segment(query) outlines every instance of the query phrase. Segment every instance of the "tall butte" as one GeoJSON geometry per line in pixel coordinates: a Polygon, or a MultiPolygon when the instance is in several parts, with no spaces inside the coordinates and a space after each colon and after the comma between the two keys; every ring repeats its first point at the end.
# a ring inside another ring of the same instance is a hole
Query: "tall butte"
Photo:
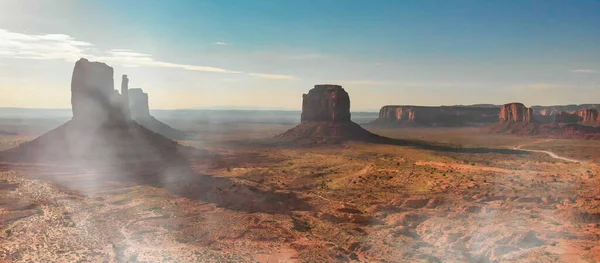
{"type": "Polygon", "coordinates": [[[366,130],[357,124],[351,121],[350,104],[350,99],[348,94],[340,85],[325,84],[320,85],[316,85],[307,94],[303,94],[301,120],[300,124],[280,135],[280,137],[313,142],[339,142],[345,140],[364,140],[377,139],[381,137],[366,130]]]}
{"type": "Polygon", "coordinates": [[[98,62],[91,62],[84,58],[76,61],[71,80],[71,100],[73,116],[73,120],[79,124],[98,125],[108,125],[123,124],[130,119],[126,113],[128,108],[119,93],[114,89],[113,68],[104,63],[98,62]]]}
{"type": "MultiPolygon", "coordinates": [[[[31,141],[2,153],[2,158],[13,159],[26,162],[40,162],[67,163],[81,165],[89,165],[112,166],[116,164],[146,162],[170,163],[184,161],[182,154],[187,149],[157,133],[153,132],[130,120],[128,112],[128,104],[114,87],[113,69],[104,63],[91,62],[83,58],[76,62],[73,72],[71,86],[71,98],[73,114],[73,119],[53,130],[31,141]]],[[[122,91],[126,97],[128,80],[123,76],[122,91]]]]}

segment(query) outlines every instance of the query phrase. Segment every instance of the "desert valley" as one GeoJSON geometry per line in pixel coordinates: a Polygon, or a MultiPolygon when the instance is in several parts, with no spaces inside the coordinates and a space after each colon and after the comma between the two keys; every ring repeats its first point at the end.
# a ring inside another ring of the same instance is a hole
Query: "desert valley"
{"type": "Polygon", "coordinates": [[[0,262],[600,262],[600,126],[599,104],[527,107],[515,101],[502,105],[441,106],[382,106],[379,113],[351,113],[351,96],[341,85],[325,84],[306,88],[306,94],[297,100],[302,112],[191,111],[166,113],[149,110],[151,95],[129,87],[130,78],[122,75],[120,92],[114,88],[114,69],[105,63],[78,59],[71,80],[72,116],[51,117],[34,114],[29,118],[5,116],[0,121],[0,262]]]}

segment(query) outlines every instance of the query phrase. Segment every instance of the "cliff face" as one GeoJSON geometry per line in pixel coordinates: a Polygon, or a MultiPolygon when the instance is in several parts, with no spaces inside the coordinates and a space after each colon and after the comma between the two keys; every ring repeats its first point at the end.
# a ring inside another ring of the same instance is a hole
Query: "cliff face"
{"type": "Polygon", "coordinates": [[[186,136],[184,132],[177,130],[166,124],[158,120],[150,115],[149,106],[149,98],[147,93],[146,93],[141,89],[138,88],[134,89],[129,89],[129,105],[132,119],[143,126],[155,132],[171,139],[184,139],[186,136]]]}
{"type": "Polygon", "coordinates": [[[324,85],[315,85],[308,93],[303,95],[303,99],[301,119],[302,122],[309,121],[324,121],[341,122],[350,121],[351,114],[350,113],[350,101],[348,93],[339,85],[334,85],[326,84],[324,85]]]}
{"type": "Polygon", "coordinates": [[[574,105],[565,105],[543,106],[532,106],[535,115],[548,116],[552,116],[558,114],[562,112],[574,113],[576,111],[588,109],[592,108],[593,109],[600,109],[600,104],[582,104],[578,105],[572,104],[574,105]]]}
{"type": "Polygon", "coordinates": [[[149,107],[149,103],[148,94],[143,92],[143,90],[138,88],[129,90],[129,106],[131,113],[132,118],[135,120],[142,118],[146,118],[150,117],[149,107]]]}
{"type": "Polygon", "coordinates": [[[574,111],[574,115],[578,116],[580,120],[580,123],[585,124],[592,125],[596,125],[600,124],[600,118],[598,110],[594,109],[595,108],[591,108],[589,109],[579,110],[575,112],[574,111]]]}
{"type": "Polygon", "coordinates": [[[488,123],[492,123],[496,121],[498,117],[499,109],[492,107],[476,107],[454,106],[427,107],[423,106],[383,106],[380,111],[378,119],[373,123],[378,124],[400,124],[426,126],[464,126],[488,123]]]}
{"type": "Polygon", "coordinates": [[[71,83],[71,99],[74,122],[98,125],[115,124],[121,124],[129,120],[126,111],[127,108],[118,92],[114,89],[113,68],[103,63],[97,62],[91,62],[83,58],[76,62],[73,72],[71,83]]]}
{"type": "Polygon", "coordinates": [[[554,123],[576,123],[580,121],[580,117],[578,115],[569,113],[567,112],[561,112],[559,113],[548,117],[551,117],[554,123]]]}
{"type": "Polygon", "coordinates": [[[533,109],[525,107],[522,103],[510,103],[502,106],[500,110],[499,119],[500,122],[520,122],[529,123],[533,122],[533,109]]]}

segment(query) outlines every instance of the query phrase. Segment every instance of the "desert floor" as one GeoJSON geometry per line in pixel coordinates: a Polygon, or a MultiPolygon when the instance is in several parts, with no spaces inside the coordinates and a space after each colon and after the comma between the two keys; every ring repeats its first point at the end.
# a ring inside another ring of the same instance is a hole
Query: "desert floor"
{"type": "MultiPolygon", "coordinates": [[[[109,176],[110,169],[100,171],[74,167],[62,167],[50,164],[0,163],[0,262],[496,262],[599,262],[600,255],[600,142],[489,135],[476,128],[440,129],[367,129],[385,136],[423,141],[428,144],[445,145],[437,150],[415,146],[385,145],[350,142],[339,145],[297,146],[277,143],[273,137],[292,126],[273,124],[222,124],[215,126],[182,127],[196,136],[180,143],[196,147],[205,153],[189,157],[189,165],[195,176],[183,178],[176,170],[164,173],[152,183],[109,176]],[[577,160],[573,162],[557,159],[545,153],[513,150],[519,146],[523,149],[550,151],[559,156],[577,160]]],[[[6,134],[0,137],[0,151],[33,138],[36,134],[6,134]]],[[[154,164],[138,168],[140,177],[152,172],[154,164]]]]}

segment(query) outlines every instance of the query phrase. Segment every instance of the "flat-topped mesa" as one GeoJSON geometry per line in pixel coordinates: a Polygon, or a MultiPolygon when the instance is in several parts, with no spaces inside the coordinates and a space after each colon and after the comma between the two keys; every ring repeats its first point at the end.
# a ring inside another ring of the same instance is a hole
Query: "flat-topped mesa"
{"type": "Polygon", "coordinates": [[[150,117],[149,106],[148,94],[143,92],[143,90],[138,88],[134,88],[129,90],[129,106],[131,113],[132,119],[148,118],[150,117]]]}
{"type": "Polygon", "coordinates": [[[78,123],[94,124],[94,125],[117,124],[125,122],[129,120],[123,111],[122,99],[118,92],[114,89],[113,68],[101,62],[91,62],[84,58],[76,62],[73,72],[71,84],[71,99],[73,114],[73,120],[78,123]]]}
{"type": "Polygon", "coordinates": [[[500,110],[499,119],[500,122],[518,122],[529,123],[533,122],[533,110],[524,106],[524,104],[520,103],[510,103],[502,106],[500,110]]]}
{"type": "Polygon", "coordinates": [[[388,105],[381,108],[378,119],[372,122],[375,124],[395,124],[408,125],[431,126],[454,126],[477,125],[496,122],[498,118],[499,108],[493,107],[448,106],[422,106],[400,105],[388,105]]]}
{"type": "Polygon", "coordinates": [[[350,101],[348,93],[339,85],[324,84],[322,85],[316,85],[308,93],[303,95],[303,99],[301,119],[302,122],[310,121],[325,122],[349,122],[351,118],[350,109],[350,101]]]}
{"type": "MultiPolygon", "coordinates": [[[[553,123],[575,123],[580,122],[580,117],[577,115],[562,111],[563,112],[560,112],[550,116],[552,119],[553,123]]],[[[538,119],[540,118],[538,115],[538,119]]],[[[543,116],[545,115],[540,115],[543,116]]]]}
{"type": "Polygon", "coordinates": [[[587,124],[596,125],[600,124],[600,115],[597,109],[593,108],[588,108],[590,109],[585,109],[576,111],[575,110],[574,115],[578,116],[581,123],[583,124],[587,124]]]}

